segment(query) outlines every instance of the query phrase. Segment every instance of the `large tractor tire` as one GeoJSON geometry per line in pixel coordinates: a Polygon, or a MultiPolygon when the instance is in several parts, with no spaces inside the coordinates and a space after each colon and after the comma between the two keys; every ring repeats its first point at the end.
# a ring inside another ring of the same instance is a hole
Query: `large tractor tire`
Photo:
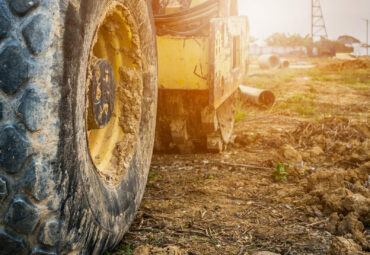
{"type": "Polygon", "coordinates": [[[0,254],[100,254],[116,245],[128,229],[143,196],[152,154],[155,127],[157,96],[157,62],[155,36],[150,0],[0,0],[0,254]]]}

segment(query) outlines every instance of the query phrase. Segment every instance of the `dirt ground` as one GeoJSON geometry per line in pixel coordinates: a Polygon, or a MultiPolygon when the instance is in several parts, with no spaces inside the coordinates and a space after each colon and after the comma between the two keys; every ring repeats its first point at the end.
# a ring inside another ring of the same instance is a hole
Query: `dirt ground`
{"type": "Polygon", "coordinates": [[[317,65],[312,70],[304,68],[268,71],[252,70],[245,84],[255,87],[270,89],[277,95],[277,101],[271,109],[265,109],[239,102],[234,140],[222,154],[154,155],[145,196],[133,225],[120,244],[111,254],[135,254],[140,255],[155,254],[188,255],[219,254],[370,254],[370,73],[370,58],[352,61],[319,59],[315,60],[297,60],[298,66],[303,61],[317,65]]]}

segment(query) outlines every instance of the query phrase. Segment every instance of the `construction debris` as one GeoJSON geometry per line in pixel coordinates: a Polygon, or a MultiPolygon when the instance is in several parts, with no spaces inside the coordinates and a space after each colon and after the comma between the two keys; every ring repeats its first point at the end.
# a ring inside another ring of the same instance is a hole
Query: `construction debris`
{"type": "Polygon", "coordinates": [[[258,63],[261,69],[276,69],[280,67],[281,62],[279,57],[275,55],[261,55],[258,59],[258,63]]]}
{"type": "Polygon", "coordinates": [[[271,107],[275,102],[275,96],[273,92],[269,90],[266,90],[249,87],[244,85],[240,85],[239,87],[240,93],[242,100],[247,101],[254,104],[262,106],[271,107]]]}

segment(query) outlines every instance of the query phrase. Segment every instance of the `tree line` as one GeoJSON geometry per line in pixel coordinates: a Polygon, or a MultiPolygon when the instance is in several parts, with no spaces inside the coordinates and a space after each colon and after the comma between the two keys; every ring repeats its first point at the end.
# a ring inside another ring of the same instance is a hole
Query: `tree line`
{"type": "MultiPolygon", "coordinates": [[[[335,48],[337,52],[353,52],[353,47],[348,47],[343,43],[337,40],[329,40],[322,37],[320,41],[313,42],[310,35],[303,36],[299,34],[274,33],[265,40],[265,41],[268,46],[289,47],[306,47],[307,49],[311,49],[316,46],[320,51],[320,49],[324,50],[324,48],[335,48]]],[[[256,38],[252,38],[251,41],[252,42],[256,40],[256,38]]]]}

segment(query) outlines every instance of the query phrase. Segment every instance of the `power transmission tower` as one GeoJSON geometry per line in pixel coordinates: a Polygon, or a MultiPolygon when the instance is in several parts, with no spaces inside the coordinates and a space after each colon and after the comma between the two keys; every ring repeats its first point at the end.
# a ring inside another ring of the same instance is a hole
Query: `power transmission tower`
{"type": "Polygon", "coordinates": [[[366,23],[366,44],[365,48],[366,46],[366,51],[367,51],[366,55],[369,56],[369,43],[368,41],[369,37],[368,32],[369,34],[369,20],[367,19],[363,19],[366,23]]]}
{"type": "Polygon", "coordinates": [[[328,36],[321,6],[320,0],[311,0],[312,4],[312,12],[311,27],[311,31],[312,41],[316,41],[321,39],[321,37],[328,38],[328,36]]]}

